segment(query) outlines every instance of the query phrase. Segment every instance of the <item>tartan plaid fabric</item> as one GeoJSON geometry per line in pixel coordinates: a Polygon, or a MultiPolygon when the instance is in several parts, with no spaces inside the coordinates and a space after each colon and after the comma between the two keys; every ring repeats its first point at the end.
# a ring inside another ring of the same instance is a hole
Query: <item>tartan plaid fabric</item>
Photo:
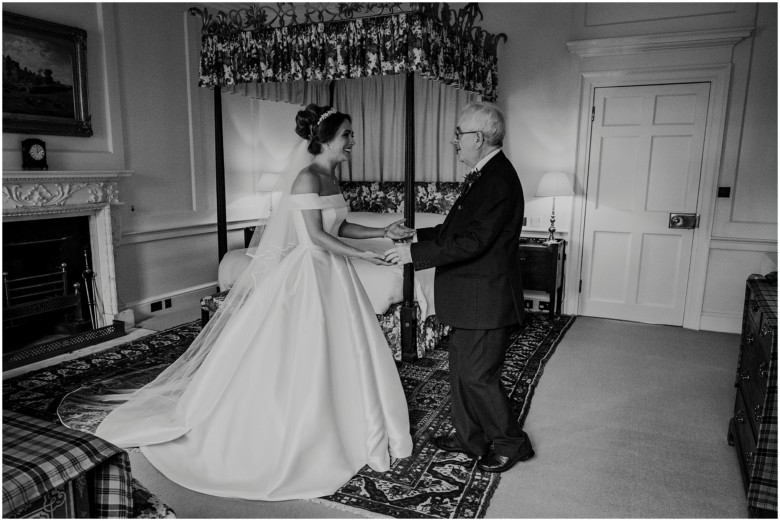
{"type": "Polygon", "coordinates": [[[93,517],[133,517],[130,463],[126,452],[100,438],[59,425],[10,411],[3,410],[3,517],[7,516],[47,492],[91,470],[91,483],[94,496],[93,517]]]}
{"type": "Polygon", "coordinates": [[[760,275],[751,275],[748,279],[748,293],[752,290],[767,321],[774,329],[773,340],[769,363],[769,372],[766,395],[761,422],[748,493],[748,506],[777,512],[777,324],[777,314],[778,290],[776,281],[769,281],[760,275]]]}

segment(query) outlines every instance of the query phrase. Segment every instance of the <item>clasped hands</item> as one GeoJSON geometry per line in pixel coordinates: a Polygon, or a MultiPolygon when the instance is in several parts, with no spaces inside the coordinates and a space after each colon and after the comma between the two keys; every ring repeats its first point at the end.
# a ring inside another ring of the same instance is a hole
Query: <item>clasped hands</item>
{"type": "Polygon", "coordinates": [[[384,237],[394,240],[395,246],[382,254],[373,252],[366,252],[368,256],[367,260],[375,264],[389,266],[396,265],[400,265],[412,262],[410,250],[410,242],[416,232],[413,228],[409,228],[404,225],[405,219],[394,222],[384,228],[384,237]]]}

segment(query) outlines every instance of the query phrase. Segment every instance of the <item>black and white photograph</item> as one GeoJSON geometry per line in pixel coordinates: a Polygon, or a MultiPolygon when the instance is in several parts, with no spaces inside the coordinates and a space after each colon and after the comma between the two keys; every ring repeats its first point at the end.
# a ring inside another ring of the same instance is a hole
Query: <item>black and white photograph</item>
{"type": "Polygon", "coordinates": [[[3,2],[3,339],[3,518],[285,519],[710,519],[777,518],[778,6],[776,2],[524,2],[392,3],[340,2],[3,2]]]}

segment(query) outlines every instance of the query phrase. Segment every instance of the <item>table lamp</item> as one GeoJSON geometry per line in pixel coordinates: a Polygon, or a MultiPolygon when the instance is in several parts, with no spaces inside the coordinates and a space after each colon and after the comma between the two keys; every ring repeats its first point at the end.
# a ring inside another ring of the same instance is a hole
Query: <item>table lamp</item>
{"type": "Polygon", "coordinates": [[[265,172],[259,174],[256,180],[255,192],[259,194],[269,194],[270,202],[269,214],[273,212],[273,208],[274,200],[279,198],[280,194],[273,193],[278,191],[277,186],[281,179],[281,174],[273,172],[265,172]]]}
{"type": "Polygon", "coordinates": [[[550,219],[549,236],[546,242],[548,243],[555,242],[554,234],[555,232],[555,197],[566,196],[570,196],[574,195],[567,173],[561,172],[553,171],[544,173],[540,181],[535,194],[536,197],[553,197],[551,218],[550,219]]]}

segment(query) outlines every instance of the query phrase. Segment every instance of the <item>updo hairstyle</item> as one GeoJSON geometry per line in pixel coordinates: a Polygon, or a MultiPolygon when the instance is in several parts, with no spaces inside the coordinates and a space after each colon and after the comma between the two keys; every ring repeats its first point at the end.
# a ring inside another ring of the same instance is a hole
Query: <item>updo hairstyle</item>
{"type": "Polygon", "coordinates": [[[322,152],[324,144],[329,142],[336,137],[339,128],[345,120],[352,121],[349,115],[337,112],[328,116],[320,122],[320,118],[332,108],[329,106],[320,107],[315,104],[310,104],[304,109],[298,112],[296,116],[296,127],[295,132],[301,137],[309,141],[307,151],[313,155],[317,155],[322,152]]]}

